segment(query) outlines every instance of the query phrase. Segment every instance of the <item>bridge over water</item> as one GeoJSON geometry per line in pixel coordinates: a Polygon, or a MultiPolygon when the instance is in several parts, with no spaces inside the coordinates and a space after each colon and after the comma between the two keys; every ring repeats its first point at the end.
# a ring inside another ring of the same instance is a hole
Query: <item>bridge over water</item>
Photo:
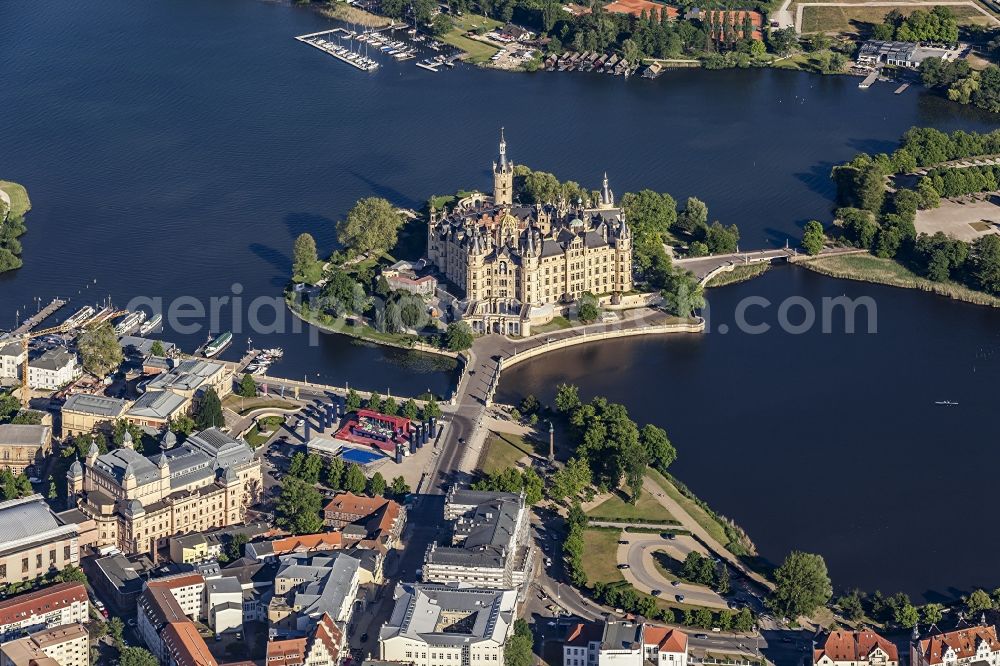
{"type": "Polygon", "coordinates": [[[784,248],[756,250],[692,258],[675,259],[673,264],[692,272],[703,286],[712,278],[719,274],[732,271],[738,266],[762,263],[794,263],[822,256],[866,253],[866,250],[856,248],[826,247],[817,255],[808,255],[800,252],[793,248],[784,248]]]}

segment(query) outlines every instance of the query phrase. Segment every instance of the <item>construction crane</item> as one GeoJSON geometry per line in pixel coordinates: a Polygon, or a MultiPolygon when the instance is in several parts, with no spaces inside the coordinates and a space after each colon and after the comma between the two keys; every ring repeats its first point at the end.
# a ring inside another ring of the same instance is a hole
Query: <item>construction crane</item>
{"type": "MultiPolygon", "coordinates": [[[[29,360],[29,344],[32,339],[54,334],[65,333],[78,327],[65,323],[56,326],[25,333],[20,336],[23,357],[22,362],[22,370],[21,403],[24,410],[30,407],[29,360]]],[[[109,313],[105,312],[99,313],[77,328],[86,330],[128,312],[127,310],[114,310],[109,313]]]]}

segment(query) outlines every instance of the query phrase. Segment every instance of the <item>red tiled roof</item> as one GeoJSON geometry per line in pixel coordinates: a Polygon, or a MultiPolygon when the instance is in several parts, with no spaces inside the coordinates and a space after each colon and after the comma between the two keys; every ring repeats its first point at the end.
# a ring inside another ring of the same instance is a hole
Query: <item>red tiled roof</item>
{"type": "Polygon", "coordinates": [[[686,653],[688,644],[688,638],[687,634],[680,630],[667,627],[647,625],[644,628],[643,641],[644,645],[655,645],[660,652],[679,653],[686,653]]]}
{"type": "Polygon", "coordinates": [[[928,664],[938,664],[943,662],[943,656],[949,647],[956,653],[957,660],[975,656],[978,645],[983,641],[987,643],[991,651],[1000,651],[1000,644],[998,640],[995,627],[991,625],[985,626],[979,625],[932,636],[919,642],[919,650],[928,664]]]}
{"type": "Polygon", "coordinates": [[[210,652],[207,645],[192,622],[188,621],[168,624],[161,633],[161,637],[166,648],[172,658],[172,662],[178,666],[219,666],[217,662],[210,652]]]}
{"type": "Polygon", "coordinates": [[[179,575],[166,577],[149,581],[146,587],[153,588],[159,588],[172,589],[200,584],[204,584],[205,580],[201,574],[181,574],[179,575]]]}
{"type": "Polygon", "coordinates": [[[274,555],[304,550],[315,550],[323,548],[339,549],[342,545],[342,534],[338,532],[325,532],[314,534],[302,535],[273,540],[271,544],[274,555]]]}
{"type": "Polygon", "coordinates": [[[319,641],[323,643],[330,654],[332,663],[339,663],[339,655],[340,647],[343,641],[343,633],[328,613],[324,613],[317,625],[314,636],[314,641],[319,641]]]}
{"type": "Polygon", "coordinates": [[[888,660],[898,662],[898,653],[896,645],[872,631],[866,630],[853,632],[845,631],[831,632],[821,648],[814,650],[814,664],[818,663],[821,658],[825,655],[835,662],[856,662],[869,660],[876,647],[886,654],[888,660]]]}
{"type": "Polygon", "coordinates": [[[649,15],[660,18],[664,11],[670,19],[676,18],[678,14],[678,10],[674,7],[669,6],[648,0],[615,0],[605,6],[604,10],[611,13],[618,13],[629,14],[635,16],[640,16],[644,10],[649,15]]]}
{"type": "Polygon", "coordinates": [[[371,498],[366,496],[359,496],[351,493],[343,492],[338,494],[324,507],[324,511],[330,511],[338,513],[343,513],[366,517],[372,514],[386,504],[389,500],[382,497],[371,498]]]}
{"type": "Polygon", "coordinates": [[[271,641],[267,643],[266,662],[267,666],[300,666],[305,663],[306,653],[306,645],[307,641],[304,637],[299,639],[294,639],[271,641]]]}
{"type": "Polygon", "coordinates": [[[46,613],[61,609],[71,605],[75,602],[87,601],[88,597],[85,586],[81,583],[67,583],[58,584],[33,592],[16,596],[10,599],[0,602],[0,625],[12,624],[32,615],[46,613]]]}

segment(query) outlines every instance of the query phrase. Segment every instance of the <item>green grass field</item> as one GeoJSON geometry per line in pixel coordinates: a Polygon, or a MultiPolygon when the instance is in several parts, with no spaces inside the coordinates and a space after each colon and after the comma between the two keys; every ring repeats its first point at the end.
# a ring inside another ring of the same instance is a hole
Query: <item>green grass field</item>
{"type": "Polygon", "coordinates": [[[515,466],[518,460],[533,454],[532,444],[517,434],[491,432],[488,438],[485,456],[481,465],[481,470],[485,473],[491,473],[515,466]]]}
{"type": "Polygon", "coordinates": [[[467,62],[480,63],[489,60],[499,49],[486,43],[468,38],[465,34],[480,27],[486,27],[487,31],[502,26],[501,22],[479,15],[467,13],[460,17],[453,17],[455,21],[455,27],[448,33],[440,37],[441,41],[461,49],[468,54],[467,62]]]}
{"type": "MultiPolygon", "coordinates": [[[[872,7],[868,6],[844,7],[822,7],[808,6],[803,8],[802,23],[802,33],[827,32],[859,33],[866,24],[881,23],[886,14],[895,7],[872,7]]],[[[960,25],[981,25],[987,23],[987,19],[972,6],[955,5],[948,7],[956,17],[960,25]]],[[[907,15],[916,9],[930,10],[932,6],[922,6],[901,2],[895,8],[907,15]]],[[[789,8],[794,12],[795,4],[789,8]]],[[[814,2],[823,0],[808,0],[814,2]]]]}
{"type": "Polygon", "coordinates": [[[19,216],[24,214],[32,207],[26,189],[20,184],[9,181],[0,180],[0,188],[11,198],[11,214],[19,216]]]}
{"type": "Polygon", "coordinates": [[[573,325],[569,320],[561,316],[556,316],[549,322],[543,325],[532,327],[532,334],[548,333],[569,328],[573,325]]]}
{"type": "Polygon", "coordinates": [[[676,522],[673,516],[654,498],[647,493],[643,493],[634,505],[626,501],[619,494],[614,494],[599,505],[587,512],[588,517],[597,520],[606,520],[627,522],[640,519],[644,522],[672,523],[676,522]]]}
{"type": "Polygon", "coordinates": [[[805,268],[830,276],[906,288],[920,289],[968,302],[1000,308],[1000,299],[953,282],[935,282],[914,273],[906,267],[891,259],[885,259],[866,254],[825,257],[808,261],[801,264],[805,268]]]}
{"type": "Polygon", "coordinates": [[[729,541],[725,531],[720,523],[713,518],[692,500],[684,495],[668,480],[656,471],[650,468],[648,475],[665,493],[676,501],[704,529],[721,544],[726,545],[729,541]]]}
{"type": "Polygon", "coordinates": [[[617,551],[620,534],[619,530],[590,528],[584,532],[583,568],[586,573],[590,586],[597,582],[612,583],[624,581],[622,574],[617,568],[617,551]]]}

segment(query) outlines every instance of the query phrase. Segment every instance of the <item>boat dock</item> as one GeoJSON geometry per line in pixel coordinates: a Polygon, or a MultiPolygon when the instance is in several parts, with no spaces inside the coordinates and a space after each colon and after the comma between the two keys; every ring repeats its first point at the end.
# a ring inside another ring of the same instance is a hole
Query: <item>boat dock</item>
{"type": "Polygon", "coordinates": [[[294,37],[296,40],[314,47],[338,59],[363,71],[372,71],[378,68],[378,63],[365,56],[321,37],[337,34],[336,35],[351,38],[354,34],[342,28],[328,30],[294,37]]]}
{"type": "Polygon", "coordinates": [[[16,337],[29,332],[39,324],[66,304],[66,301],[55,297],[51,302],[34,315],[28,318],[10,333],[10,337],[16,337]]]}
{"type": "Polygon", "coordinates": [[[911,84],[907,83],[904,83],[898,87],[894,92],[894,94],[900,94],[906,90],[909,86],[911,84]]]}
{"type": "Polygon", "coordinates": [[[868,74],[864,80],[857,85],[861,89],[867,89],[876,81],[880,74],[879,70],[874,70],[868,74]]]}

